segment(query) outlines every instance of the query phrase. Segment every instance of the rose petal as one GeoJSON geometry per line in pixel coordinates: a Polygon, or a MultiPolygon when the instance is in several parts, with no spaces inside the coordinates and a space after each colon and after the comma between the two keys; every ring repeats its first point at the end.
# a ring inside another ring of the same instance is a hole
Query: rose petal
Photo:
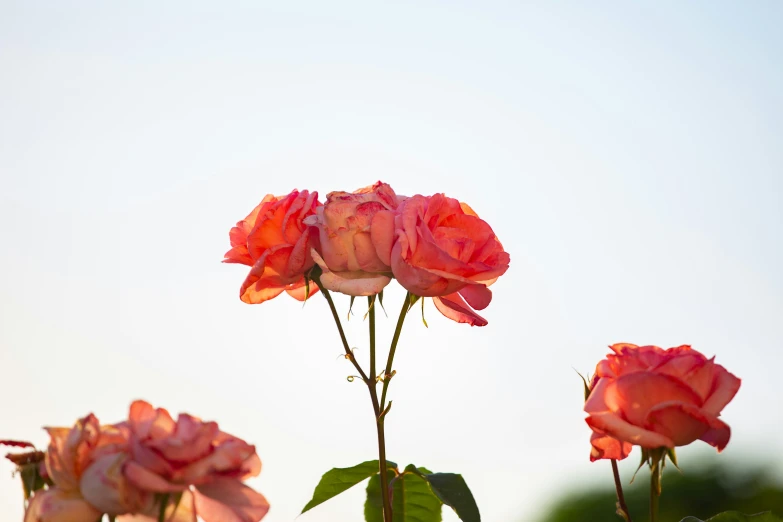
{"type": "Polygon", "coordinates": [[[703,411],[717,416],[727,404],[731,401],[738,391],[741,384],[741,380],[729,372],[723,367],[719,365],[714,365],[717,372],[713,386],[712,392],[702,407],[703,411]]]}
{"type": "Polygon", "coordinates": [[[395,237],[396,237],[395,228],[395,220],[393,211],[384,210],[375,214],[372,220],[370,230],[372,243],[380,260],[387,266],[391,266],[391,255],[395,237]]]}
{"type": "Polygon", "coordinates": [[[449,295],[437,297],[433,297],[433,302],[438,310],[446,317],[460,323],[466,323],[472,326],[484,326],[488,324],[488,321],[474,312],[467,304],[457,292],[449,295]]]}
{"type": "Polygon", "coordinates": [[[669,438],[665,436],[639,427],[629,423],[617,415],[611,412],[605,412],[592,414],[585,420],[590,427],[619,440],[625,442],[651,449],[662,447],[674,448],[674,442],[669,438]]]}
{"type": "Polygon", "coordinates": [[[609,408],[604,399],[607,387],[612,381],[610,378],[600,378],[593,386],[584,406],[584,411],[588,413],[596,413],[609,411],[609,408]]]}
{"type": "Polygon", "coordinates": [[[308,285],[303,281],[299,283],[291,285],[285,290],[290,296],[299,301],[305,301],[305,299],[311,297],[319,291],[319,289],[317,285],[311,282],[309,285],[309,295],[308,292],[308,285]]]}
{"type": "Polygon", "coordinates": [[[123,466],[129,456],[119,453],[100,458],[87,468],[81,478],[80,485],[81,494],[90,504],[104,513],[115,515],[130,512],[141,511],[153,504],[153,496],[129,484],[122,472],[123,466]]]}
{"type": "Polygon", "coordinates": [[[127,479],[133,484],[139,488],[149,491],[163,493],[178,492],[186,489],[186,485],[172,483],[159,475],[152,472],[133,461],[129,461],[125,463],[123,471],[127,479]]]}
{"type": "Polygon", "coordinates": [[[621,441],[608,435],[594,431],[591,436],[591,447],[590,460],[595,461],[601,459],[610,459],[621,460],[627,457],[632,450],[633,446],[631,443],[621,441]]]}
{"type": "Polygon", "coordinates": [[[102,514],[79,496],[78,492],[66,492],[57,488],[53,488],[36,492],[26,510],[23,522],[95,522],[102,514]]]}
{"type": "Polygon", "coordinates": [[[622,375],[608,385],[604,395],[604,399],[610,410],[616,413],[620,412],[630,423],[639,426],[644,425],[649,411],[660,403],[673,401],[686,403],[701,407],[701,398],[683,382],[676,378],[669,375],[641,371],[622,375]]]}
{"type": "Polygon", "coordinates": [[[197,513],[206,522],[258,522],[265,516],[269,509],[269,503],[262,495],[237,480],[227,479],[218,479],[207,484],[198,486],[194,494],[197,513]]]}
{"type": "Polygon", "coordinates": [[[647,428],[670,438],[678,446],[683,446],[707,435],[707,442],[722,451],[730,439],[730,428],[719,419],[690,404],[676,403],[663,403],[653,408],[649,413],[645,424],[647,428]]]}
{"type": "Polygon", "coordinates": [[[412,266],[404,260],[402,253],[406,242],[400,239],[394,245],[391,256],[391,266],[393,274],[400,284],[407,290],[416,295],[423,297],[431,297],[449,294],[454,292],[465,286],[465,283],[458,281],[451,281],[439,275],[436,275],[424,269],[412,266]]]}
{"type": "Polygon", "coordinates": [[[492,291],[485,286],[481,285],[469,285],[462,288],[459,293],[473,309],[479,310],[483,310],[490,304],[492,297],[492,291]]]}
{"type": "Polygon", "coordinates": [[[335,291],[354,296],[370,296],[375,295],[381,291],[391,281],[390,277],[384,275],[361,272],[343,272],[337,273],[331,272],[329,268],[316,250],[312,248],[311,252],[315,261],[321,268],[323,272],[320,276],[320,280],[326,290],[335,291]]]}
{"type": "Polygon", "coordinates": [[[177,472],[181,482],[189,484],[200,484],[210,479],[216,473],[236,471],[243,472],[246,461],[256,454],[255,447],[238,438],[233,437],[219,444],[209,456],[194,461],[177,472]]]}

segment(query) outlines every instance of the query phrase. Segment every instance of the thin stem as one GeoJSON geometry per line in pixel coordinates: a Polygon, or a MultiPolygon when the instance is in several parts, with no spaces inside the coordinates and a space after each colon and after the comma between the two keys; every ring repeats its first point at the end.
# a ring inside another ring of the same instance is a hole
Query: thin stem
{"type": "Polygon", "coordinates": [[[410,306],[410,300],[411,294],[407,291],[398,319],[395,331],[392,340],[388,356],[386,368],[385,368],[381,399],[380,404],[380,408],[382,412],[386,409],[386,399],[387,391],[391,377],[393,361],[405,317],[410,306]]]}
{"type": "Polygon", "coordinates": [[[656,522],[658,519],[660,490],[660,458],[653,457],[653,462],[651,470],[650,491],[650,522],[656,522]]]}
{"type": "Polygon", "coordinates": [[[377,432],[379,452],[379,458],[380,472],[384,518],[384,522],[392,522],[393,518],[389,486],[389,482],[386,457],[385,446],[384,420],[382,417],[377,420],[377,432]]]}
{"type": "Polygon", "coordinates": [[[165,522],[166,514],[166,508],[168,504],[170,495],[168,493],[163,495],[162,494],[160,508],[158,516],[158,522],[165,522]]]}
{"type": "Polygon", "coordinates": [[[368,297],[369,332],[370,356],[370,365],[369,376],[372,381],[373,389],[377,383],[376,376],[377,378],[376,367],[376,356],[375,327],[376,325],[374,303],[375,296],[368,297]]]}
{"type": "Polygon", "coordinates": [[[627,522],[632,522],[629,510],[625,501],[622,485],[619,474],[619,471],[616,459],[611,459],[611,462],[616,489],[618,504],[618,509],[624,513],[624,517],[627,522]]]}
{"type": "Polygon", "coordinates": [[[346,357],[350,360],[365,383],[369,383],[367,376],[356,361],[347,341],[340,319],[333,301],[329,292],[321,283],[320,279],[317,276],[312,279],[316,283],[326,299],[329,305],[331,311],[346,353],[346,357]]]}
{"type": "Polygon", "coordinates": [[[328,303],[346,353],[346,357],[350,360],[368,388],[372,402],[376,424],[379,452],[379,473],[381,478],[384,522],[392,522],[392,516],[385,448],[385,439],[383,418],[378,400],[376,387],[375,364],[375,312],[371,297],[368,311],[370,330],[370,372],[373,378],[368,378],[354,357],[348,343],[336,308],[329,292],[321,283],[320,279],[316,274],[312,279],[321,290],[328,303]]]}
{"type": "Polygon", "coordinates": [[[389,487],[385,446],[384,419],[378,400],[375,376],[376,356],[375,327],[376,327],[374,302],[372,296],[368,300],[370,359],[370,373],[373,379],[366,381],[372,399],[375,414],[379,457],[379,470],[381,482],[381,489],[383,505],[384,522],[392,522],[392,511],[389,487]]]}

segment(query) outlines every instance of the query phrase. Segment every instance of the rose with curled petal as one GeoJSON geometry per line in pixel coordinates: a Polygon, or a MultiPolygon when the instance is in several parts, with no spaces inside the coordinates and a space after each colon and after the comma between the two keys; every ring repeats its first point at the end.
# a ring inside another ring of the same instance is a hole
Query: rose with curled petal
{"type": "Polygon", "coordinates": [[[721,411],[732,399],[739,389],[741,381],[711,359],[685,345],[665,350],[655,346],[638,346],[630,344],[616,344],[610,347],[614,351],[598,364],[584,409],[589,415],[586,421],[593,431],[591,439],[591,460],[606,459],[622,459],[628,456],[634,444],[649,449],[683,446],[700,439],[722,451],[730,440],[730,428],[719,418],[721,411]]]}
{"type": "Polygon", "coordinates": [[[258,522],[268,511],[269,505],[264,497],[242,483],[245,479],[258,475],[261,469],[261,463],[253,446],[238,438],[220,431],[216,422],[205,422],[188,414],[180,414],[176,422],[164,408],[156,409],[144,401],[135,401],[131,406],[127,424],[130,440],[130,457],[124,466],[124,474],[131,483],[144,490],[160,493],[182,494],[186,506],[207,522],[258,522]]]}
{"type": "MultiPolygon", "coordinates": [[[[313,215],[320,206],[315,192],[293,190],[290,194],[283,196],[267,195],[253,211],[230,231],[231,249],[225,255],[224,262],[244,264],[252,267],[240,290],[240,298],[244,303],[257,304],[273,298],[285,291],[297,300],[304,301],[307,293],[304,275],[315,264],[311,255],[312,238],[307,226],[303,222],[306,217],[313,215]]],[[[312,286],[310,294],[318,289],[312,286]]]]}
{"type": "Polygon", "coordinates": [[[372,239],[371,224],[375,215],[382,211],[395,211],[404,197],[397,196],[390,186],[379,181],[373,185],[359,189],[352,193],[344,192],[332,192],[327,195],[327,201],[324,206],[318,208],[315,215],[307,218],[305,223],[317,230],[321,249],[314,249],[313,257],[323,271],[320,280],[326,289],[354,296],[371,296],[381,291],[391,281],[391,267],[379,257],[372,239]]]}
{"type": "Polygon", "coordinates": [[[467,205],[442,194],[436,194],[430,197],[416,195],[401,202],[396,212],[382,211],[374,216],[372,224],[372,240],[380,259],[391,267],[394,276],[405,289],[418,296],[431,297],[439,311],[450,319],[475,326],[484,326],[488,322],[475,312],[489,305],[492,295],[488,287],[507,271],[510,259],[490,226],[467,205]]]}

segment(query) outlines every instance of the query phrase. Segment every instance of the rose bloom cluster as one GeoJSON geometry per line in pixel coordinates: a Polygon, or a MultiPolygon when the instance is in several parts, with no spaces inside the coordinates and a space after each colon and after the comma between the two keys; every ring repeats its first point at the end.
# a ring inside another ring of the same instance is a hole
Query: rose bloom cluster
{"type": "Polygon", "coordinates": [[[611,346],[613,353],[598,363],[584,408],[589,415],[585,422],[592,428],[590,460],[627,458],[634,444],[649,450],[687,445],[700,439],[722,452],[730,440],[730,427],[719,418],[722,410],[733,398],[739,389],[741,381],[722,366],[686,345],[665,350],[655,346],[640,346],[622,343],[611,346]]]}
{"type": "Polygon", "coordinates": [[[128,420],[117,424],[103,426],[92,413],[81,419],[71,428],[46,428],[51,438],[41,472],[49,487],[34,492],[25,513],[25,522],[96,522],[105,514],[121,522],[156,522],[163,511],[166,522],[258,522],[265,516],[270,506],[262,495],[245,485],[243,481],[260,473],[261,462],[253,446],[238,438],[221,431],[215,422],[205,422],[188,414],[180,414],[175,421],[165,409],[156,409],[144,401],[136,401],[131,405],[128,420]]]}
{"type": "Polygon", "coordinates": [[[331,192],[322,204],[316,192],[295,191],[283,196],[266,196],[256,208],[230,231],[231,250],[226,253],[224,262],[244,264],[252,267],[240,290],[240,299],[249,304],[262,303],[285,292],[301,301],[318,290],[314,285],[307,285],[306,277],[316,264],[321,268],[320,281],[325,289],[355,296],[371,296],[380,292],[394,278],[413,295],[432,298],[438,310],[452,320],[477,326],[487,325],[487,321],[475,312],[487,308],[493,295],[488,287],[508,270],[510,258],[490,226],[466,204],[442,194],[406,197],[396,194],[388,184],[378,183],[352,192],[331,192]]]}

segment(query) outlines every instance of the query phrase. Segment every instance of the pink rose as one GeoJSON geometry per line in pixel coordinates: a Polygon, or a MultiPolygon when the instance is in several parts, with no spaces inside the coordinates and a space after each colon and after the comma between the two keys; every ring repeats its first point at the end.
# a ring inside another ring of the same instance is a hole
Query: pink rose
{"type": "Polygon", "coordinates": [[[220,431],[216,422],[204,422],[197,418],[186,414],[180,414],[176,421],[162,408],[155,409],[145,401],[135,401],[131,406],[127,426],[130,436],[130,459],[124,466],[125,476],[136,486],[147,491],[162,493],[183,493],[183,509],[192,511],[208,522],[259,522],[265,515],[270,506],[264,497],[242,483],[244,479],[259,475],[261,463],[253,446],[233,436],[220,431]]]}
{"type": "MultiPolygon", "coordinates": [[[[284,291],[301,302],[305,299],[306,289],[304,275],[314,264],[311,254],[311,243],[308,228],[303,222],[306,217],[314,214],[320,204],[317,199],[317,192],[299,191],[295,190],[288,195],[276,197],[268,194],[257,207],[244,219],[230,230],[231,249],[225,255],[224,262],[245,264],[252,267],[240,290],[240,297],[243,302],[251,304],[261,303],[277,296],[284,291]]],[[[318,288],[310,287],[311,295],[318,288]]]]}
{"type": "Polygon", "coordinates": [[[584,409],[589,415],[585,422],[593,429],[591,459],[623,459],[629,454],[633,444],[649,449],[687,445],[698,439],[702,440],[722,451],[730,440],[730,427],[718,418],[721,411],[732,399],[739,389],[741,381],[724,368],[688,346],[682,346],[665,350],[655,346],[640,347],[630,344],[616,344],[610,347],[614,352],[598,364],[584,409]]]}
{"type": "Polygon", "coordinates": [[[371,224],[374,216],[381,211],[394,211],[403,198],[397,196],[389,185],[379,181],[374,185],[360,189],[352,193],[344,192],[332,192],[328,194],[326,204],[316,210],[316,215],[306,218],[305,223],[317,229],[320,240],[320,249],[312,255],[324,272],[320,277],[325,288],[354,296],[365,296],[374,295],[381,291],[391,280],[391,269],[388,262],[384,262],[379,258],[372,240],[371,224]]]}
{"type": "Polygon", "coordinates": [[[73,428],[47,428],[51,440],[45,458],[47,475],[54,484],[49,490],[36,492],[26,511],[25,522],[63,522],[96,520],[101,514],[119,515],[151,508],[154,501],[153,496],[129,484],[121,474],[122,462],[126,457],[127,437],[121,430],[111,426],[101,426],[95,416],[91,414],[77,422],[73,428]]]}
{"type": "Polygon", "coordinates": [[[445,316],[456,321],[478,326],[488,323],[472,309],[482,310],[491,302],[492,294],[488,287],[508,269],[510,259],[490,226],[467,205],[440,193],[429,197],[418,195],[403,200],[396,212],[384,211],[374,217],[372,225],[372,240],[383,263],[390,265],[395,278],[411,293],[424,297],[432,297],[437,308],[445,316]]]}

